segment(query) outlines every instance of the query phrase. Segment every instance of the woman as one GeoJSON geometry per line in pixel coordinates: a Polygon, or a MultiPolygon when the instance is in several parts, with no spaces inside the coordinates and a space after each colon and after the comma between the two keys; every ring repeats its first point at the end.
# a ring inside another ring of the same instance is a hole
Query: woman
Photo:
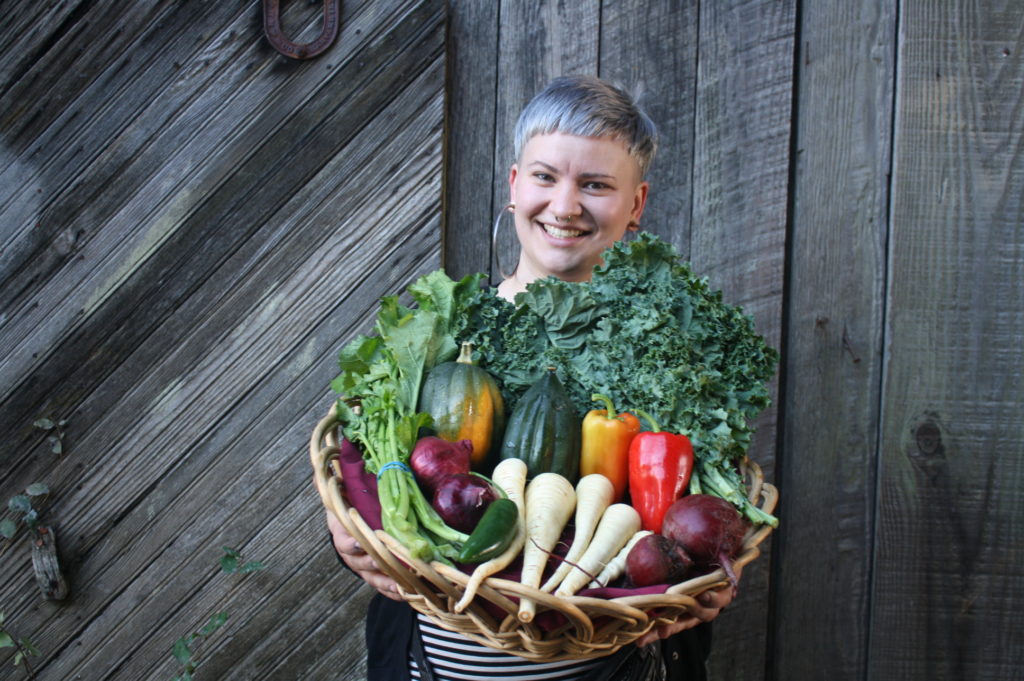
{"type": "MultiPolygon", "coordinates": [[[[552,276],[571,281],[588,281],[604,250],[638,227],[650,189],[644,178],[656,150],[656,132],[652,123],[627,94],[596,78],[581,76],[556,79],[525,107],[515,129],[515,161],[509,172],[510,210],[521,249],[515,270],[498,284],[498,294],[509,300],[536,279],[552,276]]],[[[490,649],[436,628],[405,605],[397,595],[395,583],[375,566],[374,562],[329,512],[328,521],[336,550],[345,564],[380,593],[372,602],[366,623],[370,681],[461,678],[570,679],[667,679],[704,679],[704,663],[710,643],[708,626],[697,626],[710,621],[732,600],[731,588],[704,594],[695,613],[650,631],[633,646],[602,660],[532,663],[510,655],[503,661],[490,649]]]]}

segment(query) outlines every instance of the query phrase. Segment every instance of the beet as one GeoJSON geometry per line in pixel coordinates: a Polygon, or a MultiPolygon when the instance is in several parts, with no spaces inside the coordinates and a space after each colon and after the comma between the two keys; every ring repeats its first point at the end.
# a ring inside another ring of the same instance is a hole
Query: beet
{"type": "Polygon", "coordinates": [[[488,481],[479,475],[460,473],[444,477],[438,485],[435,491],[432,505],[447,525],[452,528],[468,534],[472,532],[488,505],[500,496],[488,481]]]}
{"type": "Polygon", "coordinates": [[[682,547],[676,542],[662,535],[651,533],[638,540],[626,557],[626,575],[635,588],[659,584],[671,584],[681,581],[694,562],[682,547]]]}
{"type": "Polygon", "coordinates": [[[448,475],[469,473],[471,465],[472,442],[467,439],[451,442],[435,436],[425,436],[418,440],[410,456],[410,466],[419,484],[427,493],[428,497],[433,494],[440,482],[448,475]]]}
{"type": "Polygon", "coordinates": [[[738,581],[732,567],[732,561],[738,553],[749,524],[731,503],[717,496],[702,494],[691,494],[683,497],[672,504],[665,513],[662,528],[662,534],[683,546],[698,566],[722,566],[735,589],[738,581]]]}

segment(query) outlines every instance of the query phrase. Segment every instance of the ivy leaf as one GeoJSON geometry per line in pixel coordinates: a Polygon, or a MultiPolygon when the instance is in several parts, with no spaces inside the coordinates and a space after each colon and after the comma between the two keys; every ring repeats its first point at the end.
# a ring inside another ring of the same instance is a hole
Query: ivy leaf
{"type": "Polygon", "coordinates": [[[222,611],[214,614],[203,628],[199,630],[199,634],[203,636],[209,636],[222,626],[226,621],[228,617],[228,613],[222,611]]]}
{"type": "Polygon", "coordinates": [[[238,570],[238,564],[240,556],[239,552],[236,550],[226,546],[222,548],[226,554],[220,558],[220,564],[222,571],[229,574],[234,573],[238,570]]]}
{"type": "Polygon", "coordinates": [[[0,520],[0,534],[9,540],[15,536],[17,529],[17,527],[15,523],[9,519],[0,520]]]}
{"type": "Polygon", "coordinates": [[[175,642],[172,651],[173,655],[178,662],[183,665],[187,665],[191,659],[192,655],[192,652],[189,647],[189,644],[183,636],[175,642]]]}
{"type": "Polygon", "coordinates": [[[13,640],[8,633],[4,632],[0,632],[0,648],[13,647],[15,645],[13,640]]]}
{"type": "Polygon", "coordinates": [[[31,499],[24,495],[16,495],[10,499],[8,503],[8,507],[11,511],[23,513],[29,513],[32,509],[31,499]]]}
{"type": "Polygon", "coordinates": [[[54,422],[48,418],[41,418],[33,422],[33,425],[38,428],[45,430],[52,430],[55,426],[54,422]]]}
{"type": "Polygon", "coordinates": [[[31,496],[40,496],[48,494],[50,490],[45,483],[33,483],[26,488],[26,493],[31,496]]]}
{"type": "Polygon", "coordinates": [[[265,568],[264,564],[258,561],[249,561],[240,567],[238,571],[243,574],[254,572],[261,570],[265,568]]]}
{"type": "Polygon", "coordinates": [[[50,435],[47,439],[50,445],[51,452],[59,455],[62,453],[63,447],[60,437],[54,435],[50,435]]]}

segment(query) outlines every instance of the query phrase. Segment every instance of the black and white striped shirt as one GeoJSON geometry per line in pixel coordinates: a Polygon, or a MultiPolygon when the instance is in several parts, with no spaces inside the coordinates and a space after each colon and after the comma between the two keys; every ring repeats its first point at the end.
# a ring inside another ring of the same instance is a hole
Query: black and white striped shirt
{"type": "MultiPolygon", "coordinates": [[[[504,681],[581,681],[600,664],[602,660],[573,660],[539,663],[484,646],[457,633],[438,627],[422,614],[416,614],[425,657],[432,670],[437,681],[479,681],[483,679],[500,679],[504,681]]],[[[411,654],[409,658],[411,679],[422,679],[417,665],[411,654]]]]}

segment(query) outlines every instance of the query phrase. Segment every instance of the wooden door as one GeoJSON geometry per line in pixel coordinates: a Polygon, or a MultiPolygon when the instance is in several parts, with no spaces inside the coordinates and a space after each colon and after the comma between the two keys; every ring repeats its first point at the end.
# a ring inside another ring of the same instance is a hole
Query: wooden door
{"type": "MultiPolygon", "coordinates": [[[[5,500],[32,482],[45,482],[52,490],[44,513],[55,528],[71,594],[63,603],[43,601],[33,581],[27,533],[3,547],[0,593],[5,628],[39,648],[29,660],[39,679],[171,679],[185,668],[171,654],[176,640],[200,629],[217,613],[227,613],[223,627],[193,643],[198,679],[359,679],[364,668],[361,621],[369,593],[333,558],[306,451],[310,431],[330,405],[337,353],[344,341],[368,327],[378,298],[439,265],[446,10],[443,1],[342,2],[341,35],[329,51],[312,61],[292,62],[273,51],[262,35],[259,2],[22,3],[4,10],[0,139],[0,287],[0,421],[5,432],[0,480],[5,500]],[[266,566],[248,575],[221,571],[223,546],[266,566]],[[62,455],[50,453],[36,419],[65,420],[62,455]]],[[[302,41],[319,33],[320,4],[283,2],[285,29],[302,41]]],[[[2,649],[3,676],[14,672],[11,649],[2,649]]]]}

